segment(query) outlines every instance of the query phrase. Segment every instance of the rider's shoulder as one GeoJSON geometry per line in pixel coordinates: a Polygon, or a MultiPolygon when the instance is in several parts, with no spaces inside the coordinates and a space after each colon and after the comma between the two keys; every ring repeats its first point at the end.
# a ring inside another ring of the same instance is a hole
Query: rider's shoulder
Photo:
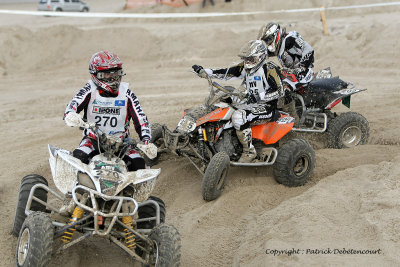
{"type": "Polygon", "coordinates": [[[275,63],[271,61],[267,61],[265,65],[267,69],[276,69],[280,67],[275,63]]]}
{"type": "Polygon", "coordinates": [[[300,36],[300,34],[296,31],[294,30],[289,32],[288,31],[287,36],[294,37],[300,36]]]}

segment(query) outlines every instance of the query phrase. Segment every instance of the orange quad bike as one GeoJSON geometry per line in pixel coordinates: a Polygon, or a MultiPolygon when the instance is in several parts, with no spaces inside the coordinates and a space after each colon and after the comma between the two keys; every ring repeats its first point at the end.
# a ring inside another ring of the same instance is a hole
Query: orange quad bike
{"type": "Polygon", "coordinates": [[[257,121],[251,124],[253,141],[258,156],[252,163],[238,163],[242,150],[242,146],[237,137],[231,119],[232,114],[240,104],[229,104],[222,101],[229,96],[239,96],[234,87],[228,86],[223,87],[208,77],[210,88],[210,93],[203,104],[191,109],[184,110],[183,115],[175,130],[171,131],[166,126],[157,123],[152,125],[152,142],[157,145],[159,154],[163,152],[171,152],[177,155],[186,157],[203,176],[202,187],[202,195],[204,200],[211,201],[217,198],[221,195],[229,170],[230,165],[235,166],[259,167],[273,165],[275,181],[290,187],[300,186],[306,183],[314,169],[315,159],[315,153],[310,143],[303,139],[291,139],[284,143],[281,139],[292,130],[295,119],[283,112],[279,112],[276,120],[271,122],[257,121]]]}

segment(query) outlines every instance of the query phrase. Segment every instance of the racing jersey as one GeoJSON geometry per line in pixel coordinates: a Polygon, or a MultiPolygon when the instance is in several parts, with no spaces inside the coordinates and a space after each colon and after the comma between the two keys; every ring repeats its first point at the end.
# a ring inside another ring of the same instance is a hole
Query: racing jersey
{"type": "MultiPolygon", "coordinates": [[[[292,69],[298,68],[302,68],[303,71],[309,68],[313,68],[314,58],[314,51],[310,44],[309,44],[303,39],[299,33],[295,31],[290,31],[292,32],[287,33],[283,39],[278,53],[278,58],[280,62],[284,67],[292,69]]],[[[273,56],[272,54],[268,56],[273,56]]]]}
{"type": "MultiPolygon", "coordinates": [[[[93,81],[89,80],[87,84],[77,93],[69,103],[65,111],[64,116],[70,112],[74,112],[79,113],[83,110],[83,120],[89,122],[94,122],[103,133],[112,134],[118,132],[123,132],[125,138],[129,136],[129,132],[130,120],[133,119],[134,127],[141,141],[150,140],[151,136],[151,130],[146,116],[141,107],[138,99],[134,93],[129,88],[129,84],[124,82],[120,83],[118,95],[106,96],[102,95],[93,81]]],[[[89,129],[85,129],[83,133],[86,136],[91,135],[91,131],[89,129]]]]}
{"type": "Polygon", "coordinates": [[[273,62],[266,62],[260,66],[258,70],[250,74],[246,72],[243,62],[242,62],[232,67],[223,69],[204,69],[208,74],[215,78],[227,80],[240,79],[244,79],[243,82],[246,86],[249,104],[256,103],[269,106],[269,109],[276,109],[277,99],[285,95],[284,94],[279,69],[273,62]]]}

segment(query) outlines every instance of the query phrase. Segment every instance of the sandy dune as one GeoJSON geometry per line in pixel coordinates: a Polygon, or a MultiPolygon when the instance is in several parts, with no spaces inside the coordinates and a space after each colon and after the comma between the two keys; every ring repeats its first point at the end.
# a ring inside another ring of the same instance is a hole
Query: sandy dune
{"type": "MultiPolygon", "coordinates": [[[[178,228],[182,238],[182,266],[399,266],[400,230],[400,131],[397,125],[397,118],[400,113],[400,93],[397,79],[400,75],[397,62],[399,56],[400,6],[327,11],[329,36],[323,36],[319,12],[311,12],[184,19],[114,19],[58,18],[0,14],[0,111],[1,139],[0,209],[2,216],[0,230],[0,266],[13,266],[17,239],[10,235],[20,180],[23,176],[32,173],[42,174],[50,181],[51,177],[48,165],[47,143],[72,150],[78,145],[81,135],[78,129],[67,128],[61,118],[67,103],[89,78],[87,69],[90,55],[102,49],[115,51],[124,60],[125,81],[130,82],[151,122],[162,122],[173,128],[179,120],[182,109],[200,104],[207,93],[207,82],[191,73],[191,65],[198,64],[208,67],[223,67],[238,61],[237,52],[245,42],[256,37],[259,27],[269,20],[279,21],[290,30],[296,29],[315,49],[315,70],[329,66],[335,74],[368,90],[353,97],[351,109],[364,115],[370,122],[371,136],[368,144],[354,149],[336,150],[325,148],[323,136],[308,135],[316,150],[316,166],[311,181],[302,187],[288,188],[276,183],[269,168],[232,168],[226,188],[222,196],[215,201],[206,203],[201,199],[201,178],[193,167],[185,159],[163,156],[166,160],[157,165],[162,171],[154,194],[164,199],[167,205],[167,220],[178,228]],[[381,254],[368,255],[344,254],[310,255],[306,249],[328,249],[381,250],[381,254]],[[266,253],[266,249],[287,250],[304,250],[304,254],[274,256],[266,253]]],[[[374,3],[374,0],[332,1],[285,1],[283,5],[265,3],[272,1],[252,0],[234,0],[230,3],[218,0],[213,8],[210,4],[203,10],[199,4],[177,9],[166,6],[156,6],[127,11],[122,11],[124,1],[88,0],[93,12],[218,12],[292,9],[374,3]]],[[[117,266],[134,263],[121,250],[101,239],[94,239],[82,243],[54,257],[50,266],[117,266]]],[[[22,4],[1,4],[0,9],[36,10],[35,3],[22,4]]],[[[345,111],[345,107],[338,107],[338,112],[345,111]]]]}

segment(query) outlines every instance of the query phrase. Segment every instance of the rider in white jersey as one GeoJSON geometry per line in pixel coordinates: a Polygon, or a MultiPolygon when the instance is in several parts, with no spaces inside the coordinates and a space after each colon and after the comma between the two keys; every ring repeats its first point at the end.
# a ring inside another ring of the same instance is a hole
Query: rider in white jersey
{"type": "MultiPolygon", "coordinates": [[[[259,40],[254,40],[249,42],[241,48],[238,56],[244,61],[230,68],[218,69],[203,69],[203,67],[194,64],[192,67],[202,78],[206,73],[212,77],[226,80],[243,79],[242,85],[246,88],[246,93],[245,99],[239,100],[241,104],[239,108],[234,112],[231,119],[238,138],[243,147],[243,152],[238,162],[248,163],[253,161],[256,156],[256,152],[252,142],[252,131],[250,127],[250,123],[256,120],[275,120],[279,114],[276,110],[278,98],[283,97],[284,95],[280,73],[278,66],[271,62],[267,62],[267,53],[265,44],[259,40]]],[[[237,100],[231,98],[231,101],[238,102],[237,100]]]]}
{"type": "MultiPolygon", "coordinates": [[[[129,137],[129,132],[130,120],[132,120],[136,131],[144,145],[148,145],[151,137],[151,132],[147,118],[141,107],[138,99],[129,87],[129,84],[121,81],[122,76],[125,75],[122,68],[122,62],[116,54],[105,51],[100,51],[92,56],[89,66],[89,71],[91,75],[91,79],[87,83],[73,98],[68,104],[64,115],[65,121],[68,126],[75,126],[73,118],[78,113],[83,112],[83,120],[96,123],[101,131],[110,134],[120,132],[123,139],[129,137]]],[[[82,162],[87,164],[90,158],[99,153],[96,143],[97,138],[88,128],[83,131],[84,136],[78,148],[73,151],[74,157],[79,158],[82,162]]],[[[127,164],[128,170],[132,171],[145,168],[145,161],[136,150],[129,148],[123,159],[127,164]]]]}
{"type": "Polygon", "coordinates": [[[292,90],[296,90],[298,85],[309,83],[314,77],[313,69],[314,57],[314,51],[310,44],[305,41],[297,31],[291,31],[286,34],[286,29],[278,24],[273,22],[271,22],[261,27],[258,35],[258,39],[264,41],[267,47],[269,57],[270,56],[277,56],[282,66],[284,71],[296,77],[297,82],[289,82],[292,90]]]}
{"type": "Polygon", "coordinates": [[[313,65],[314,61],[314,48],[302,38],[298,32],[292,31],[286,33],[286,29],[278,24],[273,22],[270,22],[260,28],[258,39],[264,41],[267,47],[269,57],[270,56],[277,56],[282,66],[282,73],[286,78],[283,79],[285,90],[290,91],[285,94],[285,98],[283,102],[281,102],[280,107],[283,111],[287,112],[296,119],[295,126],[298,126],[299,120],[295,105],[295,101],[293,101],[293,96],[290,92],[294,91],[310,82],[314,79],[313,65]]]}

